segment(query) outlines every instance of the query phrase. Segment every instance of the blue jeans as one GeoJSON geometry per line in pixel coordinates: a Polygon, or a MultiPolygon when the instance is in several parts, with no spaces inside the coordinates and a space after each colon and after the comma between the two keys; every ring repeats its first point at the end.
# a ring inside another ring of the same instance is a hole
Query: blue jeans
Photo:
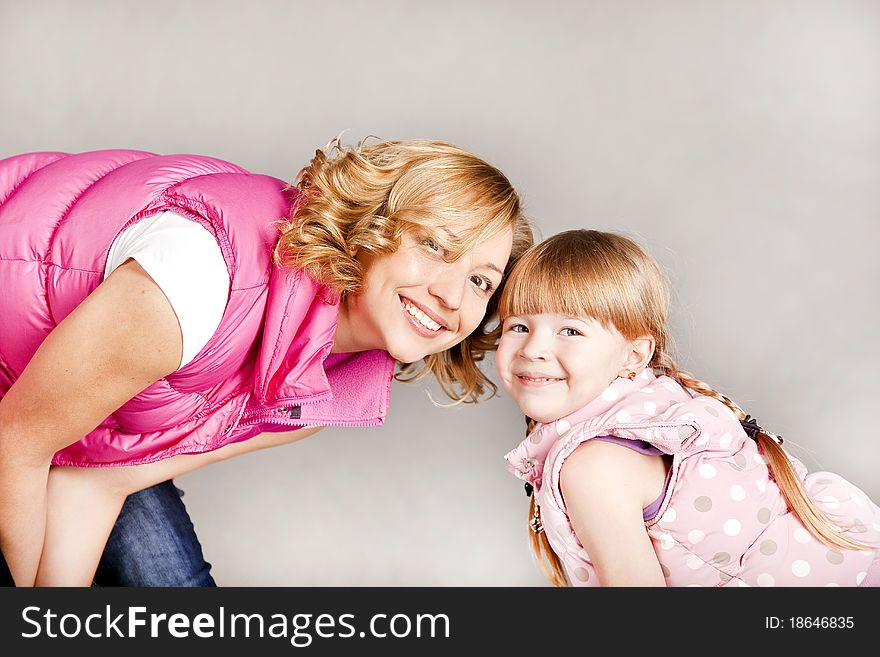
{"type": "MultiPolygon", "coordinates": [[[[99,586],[160,587],[212,587],[216,585],[210,573],[211,565],[205,561],[200,544],[181,498],[183,494],[170,480],[129,496],[125,502],[107,543],[93,582],[99,586]]],[[[12,586],[13,582],[5,561],[0,554],[0,586],[12,586]]]]}
{"type": "Polygon", "coordinates": [[[128,496],[109,538],[93,582],[98,586],[165,587],[212,587],[216,585],[210,573],[211,565],[205,560],[192,523],[181,498],[183,494],[170,480],[128,496]]]}

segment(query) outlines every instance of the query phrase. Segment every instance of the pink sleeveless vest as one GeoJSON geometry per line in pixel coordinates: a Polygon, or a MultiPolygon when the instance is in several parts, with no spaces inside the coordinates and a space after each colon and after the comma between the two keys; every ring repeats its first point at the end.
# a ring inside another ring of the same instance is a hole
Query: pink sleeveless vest
{"type": "Polygon", "coordinates": [[[384,350],[350,354],[331,354],[339,301],[303,271],[284,272],[272,263],[272,251],[278,234],[274,222],[288,216],[297,194],[281,180],[249,172],[229,162],[197,155],[158,155],[129,149],[72,154],[44,152],[26,154],[0,160],[0,398],[11,387],[48,333],[101,283],[110,245],[122,230],[147,216],[169,209],[200,223],[216,237],[232,280],[229,302],[216,333],[191,363],[144,389],[77,442],[56,453],[55,465],[103,466],[147,463],[178,454],[204,452],[269,431],[285,431],[308,425],[372,426],[384,422],[395,361],[384,350]]]}
{"type": "MultiPolygon", "coordinates": [[[[839,586],[880,585],[880,562],[878,549],[858,551],[832,549],[815,539],[790,512],[755,442],[747,436],[735,415],[721,403],[706,396],[693,396],[673,379],[644,370],[634,381],[617,378],[600,396],[578,411],[553,423],[539,424],[517,448],[505,455],[510,472],[533,484],[547,539],[564,566],[570,582],[577,587],[599,585],[592,562],[572,528],[560,489],[560,474],[565,458],[586,440],[607,435],[647,442],[673,457],[669,483],[657,515],[645,523],[668,586],[839,586]]],[[[880,509],[861,490],[836,474],[826,472],[808,473],[801,462],[792,459],[808,493],[857,541],[880,547],[880,509]]]]}

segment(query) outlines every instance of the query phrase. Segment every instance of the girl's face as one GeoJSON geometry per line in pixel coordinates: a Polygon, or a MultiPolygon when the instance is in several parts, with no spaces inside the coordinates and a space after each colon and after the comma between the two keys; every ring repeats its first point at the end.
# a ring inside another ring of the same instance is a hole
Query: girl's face
{"type": "Polygon", "coordinates": [[[490,298],[499,285],[512,248],[513,230],[507,230],[477,245],[454,262],[448,262],[428,229],[404,234],[400,247],[394,253],[378,256],[357,257],[365,264],[364,287],[362,293],[346,297],[342,311],[350,331],[349,340],[358,348],[378,348],[386,350],[393,358],[404,363],[416,362],[428,355],[446,350],[465,339],[482,321],[490,298]]]}
{"type": "Polygon", "coordinates": [[[504,320],[501,338],[496,357],[496,368],[504,387],[526,415],[539,422],[549,422],[565,417],[595,399],[614,379],[627,374],[627,364],[634,361],[633,344],[613,328],[607,329],[593,319],[556,314],[511,315],[504,320]]]}

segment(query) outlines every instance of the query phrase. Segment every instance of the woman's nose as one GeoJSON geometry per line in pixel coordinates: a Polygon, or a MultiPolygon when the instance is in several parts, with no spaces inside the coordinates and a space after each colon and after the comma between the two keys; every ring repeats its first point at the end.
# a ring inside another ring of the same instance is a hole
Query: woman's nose
{"type": "Polygon", "coordinates": [[[428,286],[428,292],[434,297],[446,308],[453,311],[457,311],[461,307],[467,281],[467,276],[462,277],[453,267],[437,273],[433,280],[428,286]]]}

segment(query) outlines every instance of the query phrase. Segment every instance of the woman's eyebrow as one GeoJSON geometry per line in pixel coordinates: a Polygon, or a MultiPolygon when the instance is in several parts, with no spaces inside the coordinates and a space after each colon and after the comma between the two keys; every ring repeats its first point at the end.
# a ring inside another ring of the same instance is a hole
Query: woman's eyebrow
{"type": "MultiPolygon", "coordinates": [[[[447,238],[453,243],[459,240],[460,238],[458,235],[447,227],[442,227],[442,229],[446,234],[447,238]]],[[[502,269],[490,262],[489,262],[479,266],[490,269],[496,272],[503,277],[504,274],[502,269]]]]}

